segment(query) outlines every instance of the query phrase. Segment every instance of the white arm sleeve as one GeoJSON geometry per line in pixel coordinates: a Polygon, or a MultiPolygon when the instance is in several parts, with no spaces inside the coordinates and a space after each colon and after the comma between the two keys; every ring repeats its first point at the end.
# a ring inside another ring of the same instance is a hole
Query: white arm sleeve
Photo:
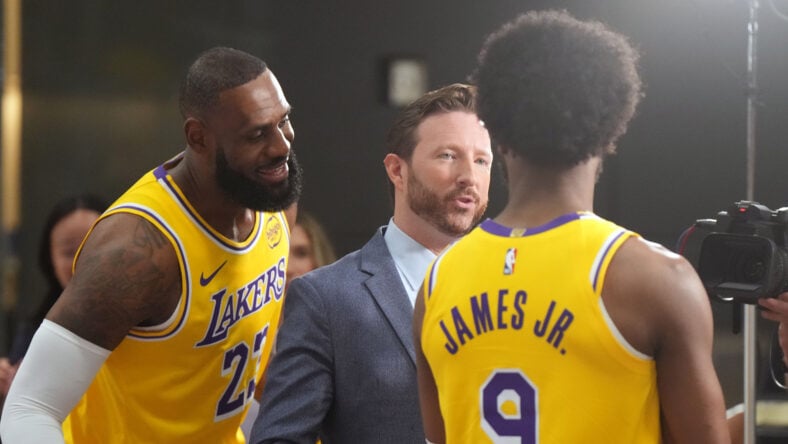
{"type": "Polygon", "coordinates": [[[36,332],[19,370],[15,377],[5,403],[0,421],[0,435],[2,441],[10,444],[29,443],[63,443],[61,423],[77,403],[89,386],[100,368],[109,355],[109,351],[85,340],[68,330],[53,322],[45,320],[36,332]]]}

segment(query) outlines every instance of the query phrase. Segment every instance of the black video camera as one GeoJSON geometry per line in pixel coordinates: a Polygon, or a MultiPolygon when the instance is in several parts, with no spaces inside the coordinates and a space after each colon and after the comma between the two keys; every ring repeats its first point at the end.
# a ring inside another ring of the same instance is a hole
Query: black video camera
{"type": "Polygon", "coordinates": [[[756,202],[748,201],[738,201],[729,210],[719,212],[716,219],[700,219],[683,233],[679,239],[678,250],[695,268],[708,294],[724,301],[756,304],[759,298],[775,297],[788,289],[788,252],[787,248],[788,206],[774,211],[756,202]]]}

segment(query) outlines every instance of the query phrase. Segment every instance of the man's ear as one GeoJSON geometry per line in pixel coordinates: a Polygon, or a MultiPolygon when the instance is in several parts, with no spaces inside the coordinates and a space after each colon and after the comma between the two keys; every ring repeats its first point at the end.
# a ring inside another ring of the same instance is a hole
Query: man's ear
{"type": "Polygon", "coordinates": [[[206,137],[207,137],[205,126],[202,121],[193,117],[190,117],[185,120],[183,128],[188,146],[198,152],[205,152],[207,149],[206,137]]]}
{"type": "Polygon", "coordinates": [[[384,159],[384,165],[388,176],[395,189],[402,191],[407,180],[407,162],[397,155],[389,152],[384,159]]]}

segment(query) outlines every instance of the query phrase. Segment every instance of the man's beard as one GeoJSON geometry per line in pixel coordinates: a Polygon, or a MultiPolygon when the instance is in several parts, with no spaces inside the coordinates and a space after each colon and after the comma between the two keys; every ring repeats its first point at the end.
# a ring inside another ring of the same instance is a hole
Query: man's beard
{"type": "Polygon", "coordinates": [[[288,176],[286,180],[274,185],[264,184],[245,177],[242,172],[235,170],[229,166],[223,148],[218,148],[215,161],[217,181],[220,187],[231,199],[245,207],[258,211],[281,211],[297,201],[300,196],[302,188],[302,171],[295,154],[291,149],[287,162],[288,168],[288,176]]]}
{"type": "Polygon", "coordinates": [[[411,167],[408,179],[408,188],[407,201],[412,211],[443,233],[453,237],[459,237],[466,234],[481,220],[487,207],[486,201],[476,208],[475,212],[470,219],[468,213],[472,210],[460,210],[455,207],[453,201],[458,196],[472,194],[479,204],[483,199],[476,192],[463,189],[456,189],[442,197],[425,186],[423,182],[418,179],[411,167]]]}

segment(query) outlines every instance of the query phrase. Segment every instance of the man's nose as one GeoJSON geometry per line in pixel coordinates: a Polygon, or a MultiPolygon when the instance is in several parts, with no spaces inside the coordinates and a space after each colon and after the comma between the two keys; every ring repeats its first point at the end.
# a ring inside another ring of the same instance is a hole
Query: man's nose
{"type": "Polygon", "coordinates": [[[277,128],[272,138],[273,139],[269,147],[267,154],[270,157],[285,157],[289,155],[292,137],[292,133],[286,128],[277,128]]]}
{"type": "Polygon", "coordinates": [[[463,159],[456,164],[458,169],[456,182],[462,187],[475,186],[478,182],[479,168],[475,164],[474,159],[463,159]]]}

